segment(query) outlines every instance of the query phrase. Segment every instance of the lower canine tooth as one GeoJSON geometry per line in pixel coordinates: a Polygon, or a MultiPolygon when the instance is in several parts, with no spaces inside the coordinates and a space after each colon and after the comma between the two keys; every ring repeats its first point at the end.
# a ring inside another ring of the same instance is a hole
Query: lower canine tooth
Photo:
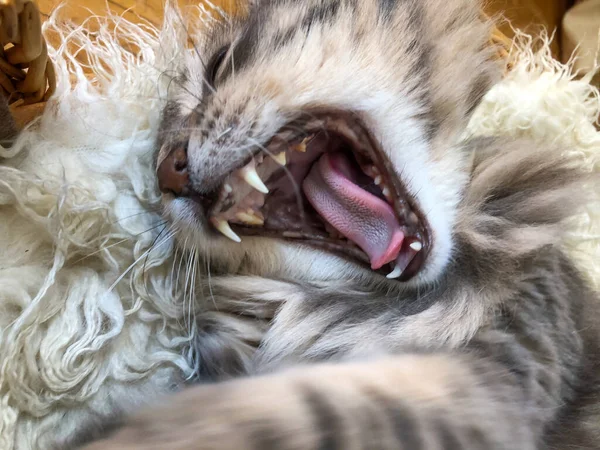
{"type": "Polygon", "coordinates": [[[245,224],[260,226],[264,225],[264,220],[257,216],[256,215],[243,212],[240,212],[236,214],[236,218],[242,222],[247,223],[245,224]]]}
{"type": "Polygon", "coordinates": [[[272,159],[276,161],[279,165],[284,166],[287,164],[286,155],[285,151],[283,151],[276,155],[272,155],[272,159]]]}
{"type": "Polygon", "coordinates": [[[226,237],[230,239],[235,242],[240,243],[241,239],[231,228],[229,224],[226,220],[214,218],[211,218],[211,222],[216,229],[226,237]]]}
{"type": "Polygon", "coordinates": [[[241,169],[240,169],[239,173],[240,177],[244,179],[248,184],[263,194],[267,194],[269,191],[268,189],[261,179],[257,172],[256,172],[254,160],[251,161],[251,162],[241,169]]]}
{"type": "Polygon", "coordinates": [[[389,274],[387,276],[388,279],[396,279],[400,277],[402,275],[403,271],[399,266],[396,266],[393,271],[389,274]]]}

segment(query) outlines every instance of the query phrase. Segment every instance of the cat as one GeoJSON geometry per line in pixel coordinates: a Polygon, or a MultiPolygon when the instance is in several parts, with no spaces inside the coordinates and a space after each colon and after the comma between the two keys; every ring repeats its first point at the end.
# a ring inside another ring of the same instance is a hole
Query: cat
{"type": "Polygon", "coordinates": [[[469,0],[265,0],[254,2],[248,14],[213,27],[191,52],[184,70],[174,82],[158,133],[156,167],[166,218],[173,224],[181,247],[206,259],[210,268],[196,302],[198,384],[129,419],[112,435],[89,445],[88,449],[511,449],[600,448],[600,319],[598,298],[560,248],[566,220],[579,211],[596,181],[574,169],[562,154],[525,139],[498,137],[462,139],[471,114],[499,77],[500,69],[488,40],[491,24],[480,18],[480,3],[469,0]]]}

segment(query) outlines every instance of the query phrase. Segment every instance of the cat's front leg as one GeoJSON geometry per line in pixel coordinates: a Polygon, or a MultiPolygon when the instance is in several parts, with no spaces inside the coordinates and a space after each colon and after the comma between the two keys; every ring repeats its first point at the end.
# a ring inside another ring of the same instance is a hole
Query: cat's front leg
{"type": "Polygon", "coordinates": [[[417,354],[392,357],[371,362],[314,365],[278,374],[192,388],[177,395],[167,404],[132,418],[124,428],[110,439],[91,445],[88,450],[178,449],[182,450],[261,449],[293,450],[318,449],[513,449],[525,450],[534,448],[535,436],[523,395],[514,375],[493,362],[470,355],[417,354]]]}

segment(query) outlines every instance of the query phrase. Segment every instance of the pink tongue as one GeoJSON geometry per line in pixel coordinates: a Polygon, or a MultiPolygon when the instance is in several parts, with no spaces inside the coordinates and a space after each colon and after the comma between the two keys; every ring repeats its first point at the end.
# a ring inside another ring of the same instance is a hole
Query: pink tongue
{"type": "Polygon", "coordinates": [[[353,169],[347,157],[341,153],[325,153],[313,167],[303,183],[303,190],[309,201],[321,216],[343,235],[361,248],[369,257],[372,269],[379,269],[384,265],[397,259],[404,237],[398,222],[390,205],[372,194],[362,189],[351,181],[353,169]]]}

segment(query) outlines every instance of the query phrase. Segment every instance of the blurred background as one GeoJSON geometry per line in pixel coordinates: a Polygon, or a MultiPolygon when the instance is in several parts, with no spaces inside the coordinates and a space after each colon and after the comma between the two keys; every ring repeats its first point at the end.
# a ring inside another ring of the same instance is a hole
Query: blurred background
{"type": "MultiPolygon", "coordinates": [[[[600,0],[485,0],[485,13],[495,17],[499,15],[508,21],[500,24],[499,28],[506,36],[511,37],[513,33],[510,25],[536,35],[543,27],[551,32],[556,31],[556,36],[552,47],[556,58],[566,62],[577,47],[579,60],[575,63],[577,69],[588,70],[593,67],[598,45],[598,34],[600,27],[600,0]]],[[[161,22],[163,0],[67,0],[69,15],[76,21],[82,21],[92,13],[102,14],[107,4],[114,12],[124,13],[127,18],[134,21],[143,18],[157,24],[161,22]]],[[[244,0],[211,0],[228,12],[234,12],[244,5],[244,0]]],[[[41,10],[46,16],[64,0],[37,0],[41,10]]],[[[201,3],[205,0],[179,0],[181,6],[201,3]]]]}
{"type": "MultiPolygon", "coordinates": [[[[553,46],[554,55],[562,60],[568,59],[576,47],[580,46],[580,56],[583,60],[579,62],[582,67],[589,67],[595,56],[598,45],[598,31],[600,27],[600,0],[485,0],[485,12],[491,16],[503,15],[513,26],[535,34],[543,27],[551,32],[556,30],[557,34],[553,46]]],[[[76,21],[81,21],[93,12],[101,15],[108,5],[114,12],[123,13],[131,20],[135,20],[137,16],[158,24],[162,18],[163,0],[67,0],[69,14],[76,21]]],[[[245,0],[211,0],[215,4],[230,12],[236,12],[245,0]]],[[[47,15],[64,0],[37,0],[43,14],[47,15]]],[[[513,35],[509,23],[500,24],[501,31],[508,36],[513,35]]],[[[178,0],[181,5],[201,4],[204,0],[178,0]]]]}
{"type": "MultiPolygon", "coordinates": [[[[575,50],[577,55],[573,65],[578,75],[583,76],[595,68],[599,45],[600,17],[600,0],[482,0],[484,4],[484,13],[496,19],[498,27],[495,37],[500,36],[501,41],[510,43],[510,39],[514,36],[513,27],[534,36],[540,35],[544,29],[554,37],[551,48],[555,58],[563,62],[570,60],[575,50]]],[[[79,25],[92,15],[104,16],[109,8],[112,12],[123,16],[130,21],[135,22],[148,21],[159,26],[163,17],[165,0],[33,0],[38,4],[43,20],[49,16],[59,5],[64,5],[60,14],[60,19],[68,19],[79,25]]],[[[241,13],[246,10],[247,0],[169,0],[177,3],[182,7],[189,6],[188,13],[197,12],[199,4],[210,10],[209,1],[229,14],[241,13]]],[[[43,110],[44,103],[36,101],[31,104],[13,103],[12,110],[20,126],[26,124],[43,110]]],[[[85,51],[77,53],[76,58],[85,65],[87,56],[85,51]]],[[[86,24],[86,29],[92,32],[98,23],[92,20],[86,24]]],[[[600,88],[600,74],[596,74],[592,82],[600,88]]],[[[11,4],[14,0],[0,0],[0,6],[5,3],[11,4]]],[[[51,33],[47,38],[53,41],[51,33]]]]}

